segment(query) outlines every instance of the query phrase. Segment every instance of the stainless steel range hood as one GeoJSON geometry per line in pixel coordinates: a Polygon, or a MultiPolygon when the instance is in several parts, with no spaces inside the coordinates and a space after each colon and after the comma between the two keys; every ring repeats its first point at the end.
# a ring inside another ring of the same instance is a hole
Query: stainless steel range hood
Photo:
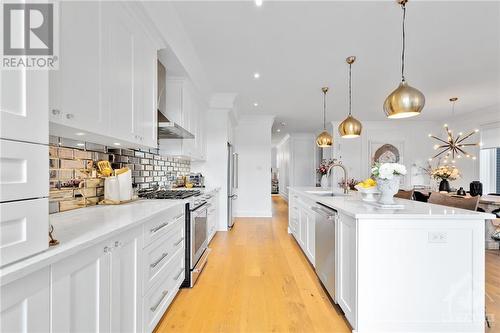
{"type": "Polygon", "coordinates": [[[196,137],[191,133],[178,124],[174,122],[169,121],[159,110],[158,113],[158,139],[192,139],[196,137]]]}

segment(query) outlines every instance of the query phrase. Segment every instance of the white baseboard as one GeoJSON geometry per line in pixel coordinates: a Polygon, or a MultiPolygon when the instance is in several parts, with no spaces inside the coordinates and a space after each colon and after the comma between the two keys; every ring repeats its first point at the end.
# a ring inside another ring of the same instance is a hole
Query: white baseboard
{"type": "Polygon", "coordinates": [[[237,211],[234,216],[237,217],[256,217],[271,218],[272,216],[272,211],[237,211]]]}

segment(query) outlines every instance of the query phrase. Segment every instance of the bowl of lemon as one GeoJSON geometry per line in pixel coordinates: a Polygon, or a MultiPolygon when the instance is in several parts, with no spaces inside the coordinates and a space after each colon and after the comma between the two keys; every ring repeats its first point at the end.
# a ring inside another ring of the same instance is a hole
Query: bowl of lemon
{"type": "Polygon", "coordinates": [[[377,199],[374,195],[380,193],[377,188],[377,182],[371,178],[367,178],[361,182],[356,185],[355,184],[355,189],[360,192],[362,196],[362,200],[365,201],[372,202],[377,201],[377,199]]]}

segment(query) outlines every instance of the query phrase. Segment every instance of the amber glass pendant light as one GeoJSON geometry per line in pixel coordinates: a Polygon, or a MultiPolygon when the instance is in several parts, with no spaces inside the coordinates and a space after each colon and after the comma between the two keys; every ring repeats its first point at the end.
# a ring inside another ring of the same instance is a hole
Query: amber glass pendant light
{"type": "Polygon", "coordinates": [[[324,87],[322,88],[323,96],[323,132],[321,132],[318,136],[316,140],[318,147],[324,148],[331,147],[333,143],[333,139],[326,129],[326,95],[329,89],[328,87],[324,87]]]}
{"type": "Polygon", "coordinates": [[[406,82],[404,73],[405,65],[405,38],[406,4],[408,0],[398,0],[397,2],[401,5],[403,12],[402,35],[402,53],[401,58],[402,62],[401,75],[402,79],[399,85],[386,99],[383,106],[386,117],[393,119],[406,118],[419,115],[424,107],[425,103],[425,96],[417,89],[412,87],[406,82]]]}
{"type": "Polygon", "coordinates": [[[352,88],[351,90],[352,85],[351,74],[352,64],[355,62],[356,58],[355,56],[351,56],[347,58],[346,57],[346,61],[349,66],[349,83],[348,87],[349,93],[349,111],[348,116],[345,120],[341,122],[338,128],[341,137],[346,138],[355,138],[361,136],[362,126],[361,122],[352,116],[352,88]]]}

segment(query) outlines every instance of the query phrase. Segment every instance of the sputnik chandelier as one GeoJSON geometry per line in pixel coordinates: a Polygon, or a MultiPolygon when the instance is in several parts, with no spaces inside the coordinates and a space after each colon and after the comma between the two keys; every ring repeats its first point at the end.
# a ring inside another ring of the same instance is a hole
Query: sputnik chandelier
{"type": "MultiPolygon", "coordinates": [[[[431,134],[428,136],[440,142],[434,146],[434,150],[440,150],[436,155],[428,159],[431,161],[436,158],[440,157],[444,157],[444,164],[448,163],[448,159],[452,158],[451,159],[451,164],[456,162],[455,158],[460,159],[463,157],[468,158],[476,159],[476,157],[472,155],[465,151],[465,147],[472,146],[479,146],[479,143],[469,143],[465,141],[472,136],[480,131],[476,129],[465,135],[461,132],[455,137],[452,132],[449,128],[447,124],[444,124],[444,128],[447,135],[447,139],[445,140],[431,134]]],[[[449,99],[452,104],[452,116],[454,116],[454,110],[455,102],[459,99],[455,97],[449,99]]]]}

